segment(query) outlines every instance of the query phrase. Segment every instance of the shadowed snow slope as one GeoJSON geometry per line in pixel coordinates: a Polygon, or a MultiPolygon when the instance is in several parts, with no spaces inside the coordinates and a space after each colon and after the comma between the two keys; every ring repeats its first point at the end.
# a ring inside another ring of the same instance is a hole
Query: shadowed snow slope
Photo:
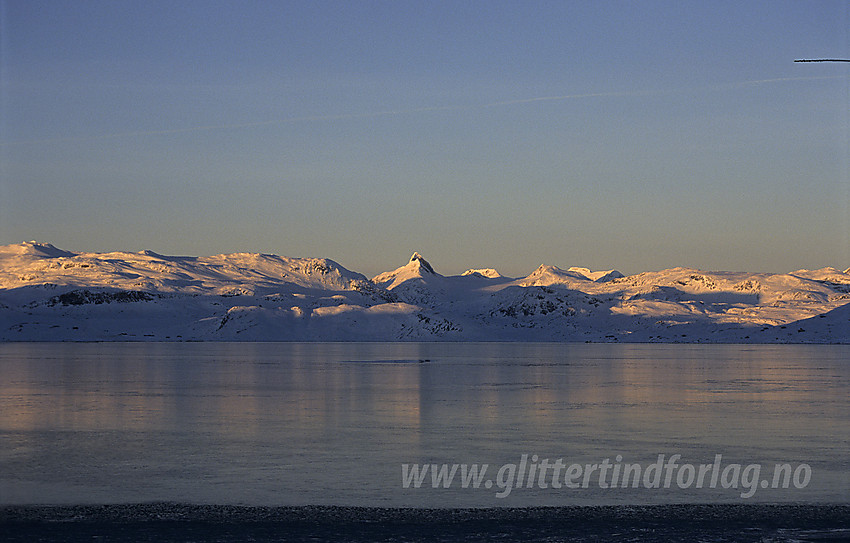
{"type": "Polygon", "coordinates": [[[850,273],[836,269],[800,270],[785,274],[734,272],[707,272],[690,268],[676,268],[625,277],[617,271],[594,271],[580,267],[565,269],[543,265],[523,279],[506,278],[491,268],[472,269],[458,276],[443,276],[418,252],[404,266],[369,279],[328,259],[240,253],[202,257],[166,256],[153,252],[72,253],[45,243],[30,242],[0,247],[0,341],[172,340],[335,341],[549,341],[850,343],[850,273]]]}

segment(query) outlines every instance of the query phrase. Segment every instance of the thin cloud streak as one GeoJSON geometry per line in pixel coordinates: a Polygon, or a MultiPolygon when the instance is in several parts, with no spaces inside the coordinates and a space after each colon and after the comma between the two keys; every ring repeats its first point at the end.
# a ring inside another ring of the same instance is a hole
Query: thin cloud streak
{"type": "Polygon", "coordinates": [[[646,96],[658,94],[658,92],[640,91],[635,91],[631,92],[615,92],[593,93],[540,97],[502,101],[486,104],[481,107],[492,107],[539,102],[548,101],[560,101],[574,99],[600,97],[623,97],[646,96]]]}
{"type": "MultiPolygon", "coordinates": [[[[481,108],[488,108],[544,102],[562,101],[589,98],[628,97],[654,96],[668,94],[679,94],[701,89],[679,90],[661,91],[633,91],[589,93],[536,97],[501,101],[478,105],[456,106],[434,106],[394,110],[386,110],[358,113],[307,116],[232,124],[210,125],[160,130],[125,132],[92,136],[75,136],[11,142],[0,142],[0,147],[54,143],[104,140],[128,137],[169,135],[205,131],[242,129],[273,125],[281,125],[300,122],[314,122],[384,117],[436,111],[463,111],[481,108]]],[[[702,88],[702,90],[728,90],[755,85],[795,81],[846,79],[846,76],[811,76],[807,77],[793,77],[750,80],[702,88]]]]}
{"type": "Polygon", "coordinates": [[[837,76],[818,76],[796,77],[776,78],[756,80],[750,80],[722,85],[718,88],[724,89],[739,88],[753,85],[784,82],[793,81],[829,80],[846,79],[848,77],[836,75],[837,76]]]}
{"type": "Polygon", "coordinates": [[[104,140],[126,137],[141,136],[169,135],[183,133],[219,130],[237,129],[302,122],[338,120],[357,119],[407,114],[421,112],[462,109],[454,106],[434,106],[402,110],[388,110],[351,114],[320,115],[308,116],[233,124],[200,126],[160,130],[127,132],[90,136],[55,138],[14,142],[0,142],[0,146],[8,146],[47,143],[60,142],[104,140]]]}

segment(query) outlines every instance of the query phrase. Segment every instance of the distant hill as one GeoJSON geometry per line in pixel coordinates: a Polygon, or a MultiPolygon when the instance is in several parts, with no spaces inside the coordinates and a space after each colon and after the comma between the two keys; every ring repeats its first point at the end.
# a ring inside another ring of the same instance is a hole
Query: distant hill
{"type": "Polygon", "coordinates": [[[625,276],[615,270],[599,271],[541,265],[525,278],[508,278],[491,268],[472,269],[458,276],[443,276],[418,252],[403,266],[370,279],[328,259],[240,253],[204,257],[166,256],[154,252],[72,253],[46,243],[28,242],[0,247],[0,341],[14,341],[476,341],[795,343],[850,343],[850,271],[827,268],[786,273],[710,272],[685,267],[625,276]]]}

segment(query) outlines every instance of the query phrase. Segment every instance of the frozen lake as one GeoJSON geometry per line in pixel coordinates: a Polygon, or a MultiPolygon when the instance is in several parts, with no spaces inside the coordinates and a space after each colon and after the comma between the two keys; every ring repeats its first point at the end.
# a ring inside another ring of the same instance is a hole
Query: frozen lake
{"type": "Polygon", "coordinates": [[[457,344],[335,343],[5,343],[0,352],[0,505],[168,502],[237,505],[326,505],[388,507],[501,507],[697,503],[849,503],[850,492],[850,346],[644,345],[472,343],[457,344]],[[426,472],[419,489],[403,481],[412,468],[488,464],[479,488],[461,488],[459,471],[450,488],[432,488],[432,475],[426,472]],[[619,485],[628,463],[646,473],[662,454],[664,463],[681,454],[669,471],[670,484],[657,487],[619,485]],[[791,481],[787,488],[772,488],[775,465],[788,464],[791,481]],[[695,482],[701,465],[716,464],[720,472],[713,489],[709,470],[700,489],[695,482]],[[573,463],[583,470],[568,489],[566,473],[573,463]],[[565,466],[555,479],[555,461],[565,466]]]}

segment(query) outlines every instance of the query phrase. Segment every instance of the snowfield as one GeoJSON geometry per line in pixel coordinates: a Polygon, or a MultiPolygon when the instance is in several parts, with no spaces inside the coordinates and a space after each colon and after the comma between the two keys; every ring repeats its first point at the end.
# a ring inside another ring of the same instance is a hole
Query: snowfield
{"type": "Polygon", "coordinates": [[[580,267],[565,269],[543,264],[524,278],[506,278],[493,268],[471,269],[458,276],[442,276],[417,252],[404,266],[369,279],[328,259],[241,253],[203,257],[165,256],[154,252],[72,253],[45,243],[30,242],[0,247],[0,341],[544,341],[770,343],[850,343],[850,271],[827,268],[778,274],[735,272],[708,272],[686,267],[624,276],[615,270],[595,271],[580,267]]]}

